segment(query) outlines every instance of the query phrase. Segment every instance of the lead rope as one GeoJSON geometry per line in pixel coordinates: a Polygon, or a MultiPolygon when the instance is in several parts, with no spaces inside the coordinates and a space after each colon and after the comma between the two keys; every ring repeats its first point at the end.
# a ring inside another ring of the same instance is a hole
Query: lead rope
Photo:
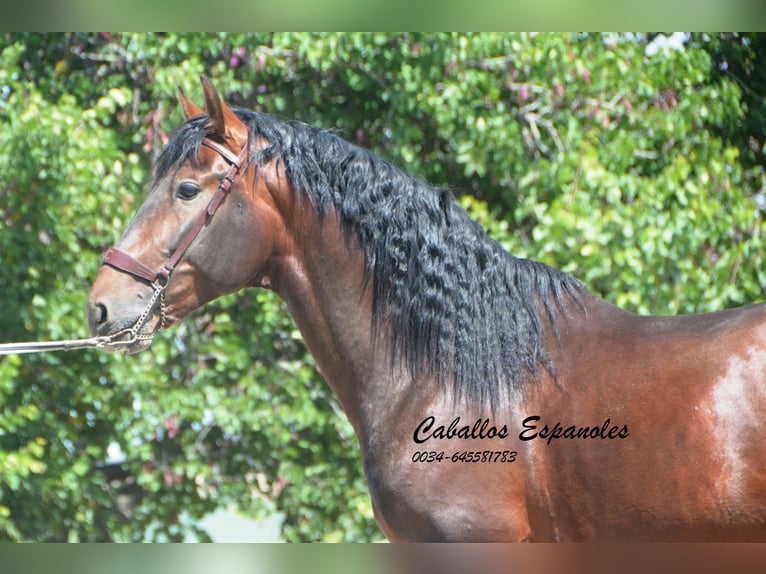
{"type": "Polygon", "coordinates": [[[20,343],[10,343],[0,344],[0,356],[14,354],[25,354],[52,351],[66,351],[87,348],[101,348],[127,346],[139,341],[153,339],[154,334],[142,335],[138,334],[149,317],[155,305],[159,300],[160,316],[159,330],[163,328],[166,322],[164,295],[166,284],[155,282],[151,284],[154,291],[146,306],[132,326],[107,336],[78,339],[55,341],[20,343]],[[130,335],[129,339],[115,340],[126,334],[130,335]]]}

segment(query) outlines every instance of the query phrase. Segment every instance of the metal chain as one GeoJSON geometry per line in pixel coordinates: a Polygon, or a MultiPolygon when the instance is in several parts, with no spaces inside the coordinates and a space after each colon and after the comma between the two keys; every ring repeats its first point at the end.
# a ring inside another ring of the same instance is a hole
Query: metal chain
{"type": "Polygon", "coordinates": [[[166,321],[164,297],[164,292],[167,284],[160,284],[156,282],[151,284],[154,291],[146,306],[132,326],[107,336],[95,338],[100,340],[96,347],[101,348],[108,346],[123,346],[128,345],[140,340],[149,340],[153,339],[154,334],[142,335],[139,334],[140,329],[144,326],[158,300],[160,303],[160,322],[159,329],[163,328],[166,321]],[[115,340],[126,333],[130,333],[129,339],[119,341],[115,340]]]}
{"type": "Polygon", "coordinates": [[[147,336],[140,336],[139,332],[145,323],[154,307],[154,306],[158,299],[160,300],[160,330],[164,325],[165,320],[164,297],[164,292],[166,284],[162,285],[153,282],[151,285],[154,291],[145,308],[134,324],[129,330],[133,340],[138,340],[142,338],[147,338],[147,336]]]}
{"type": "Polygon", "coordinates": [[[35,353],[47,351],[70,350],[86,348],[99,348],[125,346],[130,345],[138,341],[154,339],[153,333],[142,335],[138,334],[149,317],[155,305],[159,301],[160,311],[160,329],[166,325],[166,317],[164,293],[167,284],[160,284],[156,282],[151,284],[154,291],[146,306],[133,325],[110,335],[90,338],[47,342],[15,343],[0,344],[0,355],[35,353]],[[115,340],[127,333],[131,336],[126,340],[115,340]]]}

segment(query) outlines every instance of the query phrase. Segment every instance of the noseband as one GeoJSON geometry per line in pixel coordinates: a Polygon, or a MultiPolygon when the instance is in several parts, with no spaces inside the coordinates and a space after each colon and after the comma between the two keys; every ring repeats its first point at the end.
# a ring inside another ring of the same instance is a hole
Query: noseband
{"type": "Polygon", "coordinates": [[[219,144],[207,138],[203,138],[201,144],[217,152],[231,167],[220,182],[216,191],[204,211],[200,214],[192,227],[184,234],[180,243],[159,269],[155,271],[130,254],[115,247],[110,248],[105,254],[102,263],[140,279],[147,280],[155,291],[144,310],[133,325],[108,337],[110,341],[127,333],[131,335],[130,341],[120,341],[124,344],[141,339],[150,339],[151,335],[145,336],[139,335],[139,331],[146,321],[158,300],[160,304],[160,329],[165,325],[164,291],[168,283],[171,274],[199,233],[208,224],[227,195],[236,177],[247,161],[249,154],[249,143],[244,146],[239,155],[235,155],[219,144]]]}

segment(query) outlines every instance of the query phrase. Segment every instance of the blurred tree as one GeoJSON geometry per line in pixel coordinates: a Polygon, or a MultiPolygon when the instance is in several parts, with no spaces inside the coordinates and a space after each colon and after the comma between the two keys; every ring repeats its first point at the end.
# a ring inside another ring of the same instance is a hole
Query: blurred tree
{"type": "Polygon", "coordinates": [[[731,116],[717,128],[724,137],[737,144],[748,167],[754,169],[765,164],[766,138],[764,131],[766,120],[766,33],[725,33],[716,35],[700,34],[690,35],[690,44],[702,48],[710,54],[714,64],[711,76],[712,81],[718,81],[722,78],[731,78],[740,88],[740,103],[745,112],[741,117],[731,116]]]}
{"type": "MultiPolygon", "coordinates": [[[[84,332],[86,296],[106,246],[113,244],[140,203],[152,159],[182,119],[174,99],[179,82],[198,101],[197,75],[209,75],[230,103],[327,127],[431,182],[457,191],[464,206],[514,254],[541,260],[579,276],[600,296],[636,312],[672,313],[712,310],[756,300],[763,292],[763,91],[761,35],[691,35],[681,47],[646,51],[654,36],[617,34],[71,34],[5,34],[0,45],[0,225],[0,340],[35,340],[76,337],[84,332]]],[[[276,510],[284,514],[283,536],[289,540],[368,540],[382,537],[373,520],[355,437],[280,302],[268,292],[253,291],[217,300],[155,342],[150,352],[128,358],[95,352],[0,358],[0,538],[15,540],[180,540],[190,535],[206,537],[196,524],[210,510],[233,505],[254,517],[276,510]]]]}

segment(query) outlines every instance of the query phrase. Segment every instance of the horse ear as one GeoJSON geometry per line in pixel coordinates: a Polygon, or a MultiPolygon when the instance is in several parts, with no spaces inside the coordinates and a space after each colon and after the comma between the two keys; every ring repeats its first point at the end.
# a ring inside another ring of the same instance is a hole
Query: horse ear
{"type": "Polygon", "coordinates": [[[180,102],[185,120],[205,114],[205,112],[188,98],[181,85],[178,85],[179,97],[179,102],[180,102]]]}
{"type": "Polygon", "coordinates": [[[208,125],[208,129],[211,134],[217,135],[227,140],[231,140],[235,143],[236,147],[241,147],[246,144],[248,137],[248,130],[246,126],[220,97],[209,79],[201,75],[201,80],[207,113],[210,119],[208,125]]]}

